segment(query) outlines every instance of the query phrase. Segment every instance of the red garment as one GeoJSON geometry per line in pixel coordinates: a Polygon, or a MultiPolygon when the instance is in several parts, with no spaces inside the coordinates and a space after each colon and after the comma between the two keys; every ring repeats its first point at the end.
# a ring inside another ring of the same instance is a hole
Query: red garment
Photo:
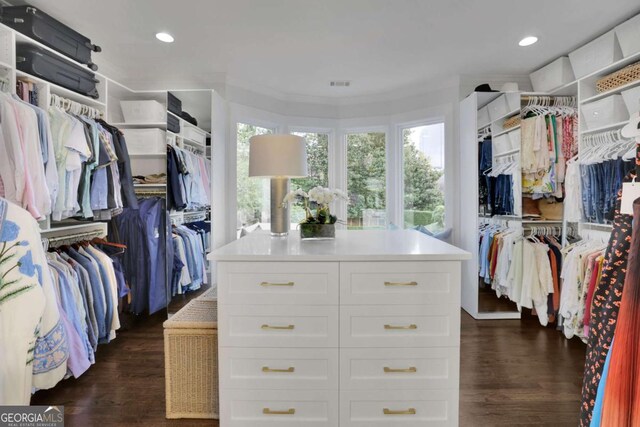
{"type": "Polygon", "coordinates": [[[583,320],[585,336],[588,336],[589,332],[589,322],[591,314],[591,305],[593,300],[593,296],[596,284],[598,283],[601,277],[602,267],[602,263],[603,257],[599,256],[594,259],[592,267],[593,271],[589,285],[585,305],[585,312],[583,320]]]}

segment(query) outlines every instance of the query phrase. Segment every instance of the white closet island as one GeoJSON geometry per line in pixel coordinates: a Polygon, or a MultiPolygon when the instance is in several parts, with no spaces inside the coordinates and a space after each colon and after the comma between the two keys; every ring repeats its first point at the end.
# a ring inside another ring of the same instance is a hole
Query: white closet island
{"type": "Polygon", "coordinates": [[[209,258],[218,262],[220,427],[302,426],[458,426],[461,262],[471,257],[469,253],[412,230],[371,230],[367,231],[337,231],[335,241],[301,241],[296,231],[286,238],[273,238],[267,233],[253,233],[213,252],[209,258]]]}

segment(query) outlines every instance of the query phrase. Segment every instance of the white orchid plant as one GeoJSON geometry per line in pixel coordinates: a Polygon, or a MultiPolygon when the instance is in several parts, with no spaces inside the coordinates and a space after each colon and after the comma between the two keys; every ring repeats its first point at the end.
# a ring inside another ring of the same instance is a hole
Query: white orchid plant
{"type": "Polygon", "coordinates": [[[305,212],[305,218],[300,224],[333,224],[337,222],[337,217],[330,212],[330,204],[337,200],[349,201],[347,195],[342,191],[338,189],[331,189],[318,186],[311,189],[308,193],[300,189],[290,192],[284,197],[283,206],[296,202],[302,202],[305,212]],[[315,205],[315,215],[312,209],[312,205],[315,205]]]}

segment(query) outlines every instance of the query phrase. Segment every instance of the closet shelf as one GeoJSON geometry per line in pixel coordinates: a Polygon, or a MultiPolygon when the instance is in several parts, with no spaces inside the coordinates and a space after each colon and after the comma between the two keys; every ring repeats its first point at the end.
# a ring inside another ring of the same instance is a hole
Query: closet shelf
{"type": "Polygon", "coordinates": [[[517,114],[520,112],[520,108],[518,108],[502,116],[495,120],[493,120],[492,119],[491,124],[500,122],[507,118],[508,118],[517,114]]]}
{"type": "Polygon", "coordinates": [[[578,80],[573,81],[558,87],[548,92],[550,95],[563,96],[575,96],[577,92],[577,88],[578,80]]]}
{"type": "Polygon", "coordinates": [[[159,158],[166,157],[166,153],[129,153],[129,157],[142,158],[159,158]]]}
{"type": "Polygon", "coordinates": [[[603,92],[591,97],[585,99],[580,102],[582,104],[587,104],[604,98],[610,95],[621,93],[621,92],[626,90],[640,85],[640,80],[636,80],[625,85],[603,92]]]}
{"type": "Polygon", "coordinates": [[[211,134],[205,130],[185,120],[181,117],[172,112],[167,110],[167,113],[172,116],[173,116],[179,120],[183,125],[191,127],[203,133],[207,136],[211,137],[211,134]]]}
{"type": "Polygon", "coordinates": [[[588,228],[602,228],[610,230],[614,227],[613,226],[612,224],[590,223],[586,222],[579,222],[580,227],[581,226],[584,226],[588,228]]]}
{"type": "Polygon", "coordinates": [[[520,152],[520,151],[519,147],[518,149],[515,149],[507,151],[500,153],[498,153],[493,156],[494,158],[498,158],[510,155],[516,154],[520,152]]]}
{"type": "MultiPolygon", "coordinates": [[[[15,36],[16,42],[20,42],[25,43],[36,46],[47,51],[52,54],[58,57],[67,62],[68,62],[88,71],[91,71],[86,65],[78,62],[63,54],[58,51],[47,46],[15,30],[15,36]]],[[[104,77],[101,73],[93,72],[97,77],[104,78],[104,77]]]]}
{"type": "Polygon", "coordinates": [[[123,122],[119,123],[112,123],[112,126],[123,129],[160,129],[165,130],[167,126],[166,122],[146,123],[126,123],[123,122]]]}
{"type": "Polygon", "coordinates": [[[139,188],[149,188],[166,187],[166,183],[148,184],[142,184],[134,183],[134,187],[139,188]]]}
{"type": "Polygon", "coordinates": [[[202,149],[206,149],[206,145],[196,141],[188,138],[180,134],[175,133],[167,130],[167,134],[172,135],[176,137],[181,139],[184,142],[202,149]]]}
{"type": "Polygon", "coordinates": [[[107,223],[97,222],[86,222],[76,224],[57,227],[52,227],[39,230],[42,235],[56,234],[59,233],[66,233],[70,231],[77,231],[89,229],[104,229],[106,233],[107,223]]]}
{"type": "Polygon", "coordinates": [[[621,122],[604,126],[592,129],[586,130],[581,132],[581,135],[583,135],[611,130],[624,127],[628,122],[628,120],[621,122]]]}
{"type": "Polygon", "coordinates": [[[88,97],[45,80],[19,70],[16,70],[16,77],[19,78],[21,77],[34,82],[48,85],[50,89],[51,93],[64,97],[82,104],[104,110],[106,108],[106,104],[95,99],[88,97]]]}
{"type": "Polygon", "coordinates": [[[521,125],[518,125],[513,127],[502,131],[493,135],[494,138],[499,136],[505,134],[509,133],[518,129],[520,129],[521,125]]]}
{"type": "Polygon", "coordinates": [[[601,69],[591,73],[585,76],[580,78],[579,80],[584,80],[593,77],[603,77],[606,75],[610,74],[636,62],[640,61],[640,51],[628,57],[622,59],[601,69]]]}

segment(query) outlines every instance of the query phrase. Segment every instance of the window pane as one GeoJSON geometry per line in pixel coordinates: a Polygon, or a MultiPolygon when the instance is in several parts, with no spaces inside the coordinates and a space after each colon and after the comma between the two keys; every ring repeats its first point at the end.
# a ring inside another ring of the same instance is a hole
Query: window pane
{"type": "Polygon", "coordinates": [[[425,126],[421,126],[403,129],[404,179],[404,223],[406,229],[420,225],[427,227],[431,231],[440,231],[444,229],[444,123],[425,126]]]}
{"type": "MultiPolygon", "coordinates": [[[[291,180],[291,190],[302,189],[307,192],[311,189],[317,186],[328,187],[328,145],[329,135],[325,133],[316,133],[293,132],[293,134],[305,138],[307,145],[307,153],[308,177],[302,178],[296,178],[291,180]]],[[[305,218],[305,213],[303,208],[297,204],[291,205],[291,221],[293,227],[305,218]]]]}
{"type": "Polygon", "coordinates": [[[347,135],[347,186],[349,198],[348,215],[348,229],[373,228],[386,228],[386,153],[385,146],[386,142],[385,133],[377,132],[355,133],[347,135]]]}
{"type": "Polygon", "coordinates": [[[241,123],[237,123],[237,223],[238,229],[260,223],[270,223],[270,183],[268,179],[264,178],[249,178],[249,139],[255,135],[268,134],[273,133],[273,130],[256,126],[241,123]]]}

